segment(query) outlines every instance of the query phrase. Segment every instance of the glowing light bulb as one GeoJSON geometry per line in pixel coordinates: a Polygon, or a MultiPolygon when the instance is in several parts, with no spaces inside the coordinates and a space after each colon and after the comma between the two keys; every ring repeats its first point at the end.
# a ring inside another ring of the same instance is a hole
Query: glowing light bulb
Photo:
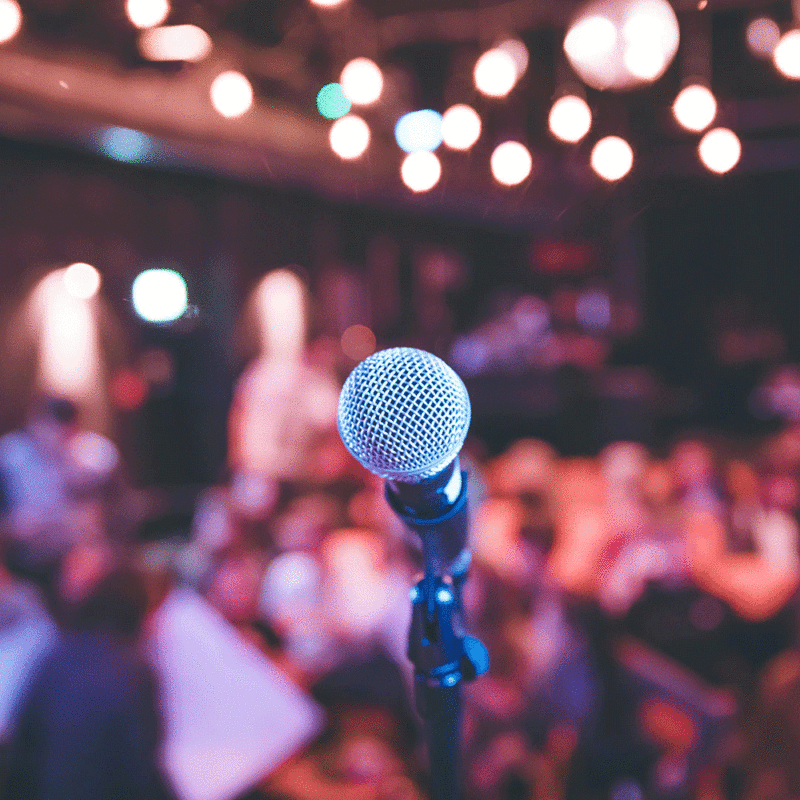
{"type": "Polygon", "coordinates": [[[718,174],[726,173],[737,164],[741,156],[741,142],[734,132],[726,128],[716,128],[706,133],[698,145],[698,151],[701,161],[709,170],[718,174]]]}
{"type": "Polygon", "coordinates": [[[596,143],[592,151],[590,159],[591,166],[598,175],[609,182],[618,180],[628,174],[633,165],[633,152],[627,141],[617,136],[609,136],[601,139],[596,143]]]}
{"type": "Polygon", "coordinates": [[[341,73],[339,82],[345,95],[354,105],[368,105],[378,100],[383,89],[383,75],[377,64],[368,58],[356,58],[348,63],[344,68],[341,73]]]}
{"type": "Polygon", "coordinates": [[[591,111],[584,99],[574,95],[567,95],[558,99],[553,105],[549,114],[548,122],[551,133],[557,138],[563,141],[573,143],[580,141],[590,129],[592,121],[591,111]]]}
{"type": "Polygon", "coordinates": [[[234,71],[228,71],[217,76],[212,83],[210,89],[211,102],[217,112],[225,118],[236,118],[241,116],[249,110],[253,102],[253,89],[248,79],[241,73],[234,71]]]}
{"type": "Polygon", "coordinates": [[[64,270],[63,275],[64,286],[70,295],[78,299],[87,300],[96,295],[99,289],[101,281],[100,275],[96,268],[86,263],[77,262],[72,264],[64,270]]]}
{"type": "Polygon", "coordinates": [[[350,160],[360,157],[366,150],[370,141],[370,129],[366,122],[360,117],[351,114],[342,117],[335,122],[330,129],[329,140],[332,149],[341,159],[350,160]]]}
{"type": "Polygon", "coordinates": [[[152,61],[180,61],[197,62],[203,60],[212,51],[212,42],[210,36],[203,30],[196,25],[182,25],[164,26],[148,28],[141,33],[138,40],[138,47],[141,55],[145,58],[152,61]]]}
{"type": "Polygon", "coordinates": [[[580,63],[590,63],[597,58],[607,55],[614,49],[617,39],[617,29],[610,19],[601,15],[593,15],[584,18],[569,29],[564,41],[564,49],[570,59],[580,63]]]}
{"type": "Polygon", "coordinates": [[[688,130],[698,132],[709,126],[716,115],[717,109],[717,104],[713,93],[705,86],[695,84],[685,87],[677,96],[672,107],[674,116],[681,126],[688,130]]]}
{"type": "Polygon", "coordinates": [[[517,185],[526,179],[532,170],[532,157],[527,148],[519,142],[508,141],[501,144],[493,151],[490,161],[491,170],[495,180],[504,185],[509,186],[517,185]]]}
{"type": "Polygon", "coordinates": [[[401,171],[401,176],[404,183],[411,190],[418,193],[428,191],[438,183],[441,175],[441,164],[434,153],[422,151],[409,154],[402,162],[401,171]]]}
{"type": "Polygon", "coordinates": [[[16,0],[0,0],[0,43],[4,43],[14,38],[21,28],[23,17],[21,9],[16,0]]]}
{"type": "Polygon", "coordinates": [[[751,52],[755,55],[762,58],[771,58],[776,46],[781,38],[779,25],[773,20],[766,17],[760,17],[751,21],[748,25],[746,31],[746,39],[747,45],[751,52]]]}
{"type": "Polygon", "coordinates": [[[171,269],[148,269],[139,274],[134,280],[132,286],[132,303],[135,311],[145,321],[159,323],[174,321],[183,315],[188,307],[187,287],[183,276],[171,269]]]}
{"type": "Polygon", "coordinates": [[[164,22],[171,9],[169,0],[126,0],[125,9],[129,20],[136,27],[142,29],[159,25],[164,22]]]}
{"type": "Polygon", "coordinates": [[[441,143],[443,138],[442,129],[442,115],[430,108],[404,114],[395,125],[395,136],[398,146],[407,153],[427,151],[434,151],[441,143]]]}
{"type": "Polygon", "coordinates": [[[476,88],[485,95],[497,98],[506,96],[514,86],[518,77],[516,64],[513,58],[508,52],[496,48],[486,51],[476,62],[473,75],[476,88]]]}
{"type": "Polygon", "coordinates": [[[482,126],[481,119],[477,112],[468,105],[458,104],[446,110],[443,116],[441,133],[444,143],[449,147],[456,150],[468,150],[476,142],[480,135],[482,126]]]}
{"type": "Polygon", "coordinates": [[[783,35],[773,51],[773,62],[778,71],[786,77],[792,79],[800,79],[800,29],[793,29],[783,35]]]}

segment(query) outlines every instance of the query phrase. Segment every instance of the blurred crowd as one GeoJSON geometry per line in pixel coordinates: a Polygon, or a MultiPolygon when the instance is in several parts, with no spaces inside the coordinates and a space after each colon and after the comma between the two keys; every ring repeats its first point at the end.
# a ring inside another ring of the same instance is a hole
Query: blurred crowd
{"type": "MultiPolygon", "coordinates": [[[[344,450],[334,425],[338,384],[313,351],[302,364],[258,361],[242,376],[231,408],[229,472],[198,497],[189,535],[152,541],[141,538],[123,462],[113,442],[81,428],[79,409],[67,399],[45,398],[32,409],[25,427],[0,437],[3,514],[0,577],[0,770],[7,798],[210,798],[182,791],[162,749],[178,725],[163,687],[178,685],[159,660],[158,619],[174,593],[189,591],[265,670],[322,711],[320,723],[238,793],[242,798],[411,800],[426,797],[427,773],[408,657],[409,590],[421,571],[419,547],[385,505],[382,482],[364,471],[344,450]]],[[[774,433],[745,443],[700,432],[681,433],[659,452],[636,441],[613,441],[594,456],[564,456],[540,439],[519,439],[497,456],[470,439],[461,457],[469,475],[472,563],[463,598],[467,630],[488,645],[490,672],[464,687],[463,767],[466,798],[564,800],[789,800],[800,795],[800,696],[799,601],[800,425],[788,418],[774,433]]],[[[188,703],[215,693],[212,674],[186,662],[188,703]]],[[[291,705],[268,721],[273,739],[292,727],[291,705]]],[[[204,639],[199,649],[224,672],[225,656],[204,639]]],[[[237,740],[236,719],[228,721],[222,748],[237,740]]]]}

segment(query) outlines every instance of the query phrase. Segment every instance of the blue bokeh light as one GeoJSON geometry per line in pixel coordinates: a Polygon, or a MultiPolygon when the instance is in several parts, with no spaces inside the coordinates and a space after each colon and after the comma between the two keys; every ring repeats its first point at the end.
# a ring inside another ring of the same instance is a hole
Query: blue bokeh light
{"type": "Polygon", "coordinates": [[[116,160],[132,163],[140,163],[148,160],[153,155],[153,149],[150,137],[139,131],[126,128],[114,127],[108,127],[102,133],[100,139],[100,147],[106,155],[116,160]]]}
{"type": "Polygon", "coordinates": [[[397,122],[395,128],[395,136],[398,146],[407,153],[426,152],[433,152],[442,142],[442,114],[429,108],[404,114],[397,122]]]}

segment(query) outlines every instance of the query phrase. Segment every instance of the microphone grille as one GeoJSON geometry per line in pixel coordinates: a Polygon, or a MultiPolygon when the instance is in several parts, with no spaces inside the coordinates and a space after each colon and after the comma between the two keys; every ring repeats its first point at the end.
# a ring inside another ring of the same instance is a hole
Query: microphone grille
{"type": "Polygon", "coordinates": [[[466,437],[471,417],[469,396],[461,379],[445,362],[428,352],[414,348],[398,347],[377,352],[357,365],[345,382],[340,395],[338,409],[338,427],[343,442],[352,455],[369,471],[383,478],[411,483],[417,483],[442,471],[458,454],[466,437]]]}

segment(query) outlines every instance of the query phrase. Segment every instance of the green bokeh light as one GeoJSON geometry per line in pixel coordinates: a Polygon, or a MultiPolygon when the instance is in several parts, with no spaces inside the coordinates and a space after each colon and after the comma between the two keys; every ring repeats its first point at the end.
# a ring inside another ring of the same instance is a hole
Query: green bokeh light
{"type": "Polygon", "coordinates": [[[347,114],[351,108],[351,104],[345,95],[340,84],[334,82],[323,86],[319,92],[316,101],[319,112],[322,116],[328,119],[337,119],[347,114]]]}

